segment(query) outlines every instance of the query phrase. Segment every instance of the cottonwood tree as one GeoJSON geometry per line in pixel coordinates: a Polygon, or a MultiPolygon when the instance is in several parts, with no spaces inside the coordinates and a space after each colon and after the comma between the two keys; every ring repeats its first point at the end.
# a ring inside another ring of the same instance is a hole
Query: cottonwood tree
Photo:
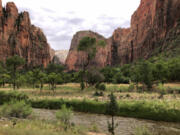
{"type": "Polygon", "coordinates": [[[43,87],[45,82],[48,80],[47,76],[44,72],[40,71],[38,75],[38,79],[40,83],[40,91],[42,92],[43,87]]]}
{"type": "MultiPolygon", "coordinates": [[[[87,37],[84,37],[80,40],[77,50],[83,52],[85,52],[87,56],[87,58],[82,61],[82,65],[81,78],[81,86],[84,86],[84,78],[88,65],[89,67],[90,61],[94,59],[96,55],[97,49],[98,46],[103,47],[106,45],[105,41],[102,40],[96,41],[96,38],[94,38],[86,36],[87,37]]],[[[82,91],[84,88],[85,87],[81,87],[82,91]]]]}
{"type": "Polygon", "coordinates": [[[18,69],[19,68],[25,64],[25,60],[22,58],[16,55],[12,57],[7,59],[6,62],[6,64],[10,72],[11,79],[12,79],[13,88],[15,91],[16,87],[16,81],[17,77],[18,69]]]}
{"type": "Polygon", "coordinates": [[[49,89],[53,90],[54,93],[55,91],[55,90],[57,83],[62,84],[63,82],[61,74],[51,73],[47,76],[48,82],[51,88],[49,89]]]}

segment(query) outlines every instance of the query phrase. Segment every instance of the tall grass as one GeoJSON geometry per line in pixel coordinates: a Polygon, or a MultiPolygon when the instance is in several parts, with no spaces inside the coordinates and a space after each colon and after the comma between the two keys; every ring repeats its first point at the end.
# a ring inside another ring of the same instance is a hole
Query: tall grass
{"type": "Polygon", "coordinates": [[[60,126],[62,125],[56,122],[52,122],[54,123],[48,121],[32,120],[24,120],[20,121],[17,121],[17,123],[12,129],[12,125],[4,126],[0,124],[0,135],[84,135],[86,130],[87,129],[81,128],[83,127],[78,127],[76,126],[71,129],[70,129],[65,132],[63,131],[63,127],[60,126]]]}
{"type": "MultiPolygon", "coordinates": [[[[159,121],[176,122],[180,122],[180,109],[177,109],[169,106],[167,102],[153,101],[122,101],[118,103],[118,110],[116,113],[117,116],[132,117],[136,118],[140,118],[154,120],[159,121]]],[[[55,109],[59,109],[61,106],[61,105],[65,104],[70,107],[70,106],[73,107],[74,111],[89,113],[106,114],[106,110],[107,104],[106,102],[100,102],[88,100],[66,100],[60,99],[62,100],[53,99],[55,100],[49,100],[45,99],[43,100],[35,100],[31,101],[32,107],[37,108],[55,109]]]]}

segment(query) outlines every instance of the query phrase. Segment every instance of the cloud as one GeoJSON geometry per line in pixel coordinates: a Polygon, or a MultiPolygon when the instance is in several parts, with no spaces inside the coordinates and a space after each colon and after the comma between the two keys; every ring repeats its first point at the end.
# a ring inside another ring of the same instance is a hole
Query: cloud
{"type": "Polygon", "coordinates": [[[77,31],[86,30],[91,30],[97,32],[106,37],[110,37],[115,29],[119,27],[130,27],[130,18],[131,16],[138,6],[141,0],[105,0],[107,1],[101,0],[85,0],[87,1],[81,0],[50,0],[52,1],[46,0],[3,0],[3,6],[6,2],[11,1],[15,2],[20,12],[25,10],[29,12],[30,14],[32,24],[36,25],[42,29],[47,37],[48,41],[52,48],[57,50],[62,49],[69,49],[71,40],[73,36],[77,31]]]}

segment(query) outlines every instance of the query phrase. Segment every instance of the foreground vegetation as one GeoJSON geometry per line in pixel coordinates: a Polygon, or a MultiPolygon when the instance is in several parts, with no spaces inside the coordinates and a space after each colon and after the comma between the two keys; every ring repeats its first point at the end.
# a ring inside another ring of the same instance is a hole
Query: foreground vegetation
{"type": "MultiPolygon", "coordinates": [[[[106,114],[107,103],[108,99],[108,95],[113,91],[117,98],[118,105],[118,109],[115,113],[116,116],[133,117],[161,121],[180,122],[180,104],[179,99],[180,97],[178,93],[174,92],[173,94],[169,93],[166,93],[166,89],[170,87],[166,86],[162,95],[161,91],[161,87],[159,93],[154,92],[152,93],[145,92],[141,93],[130,91],[120,91],[122,87],[127,90],[130,88],[126,85],[122,86],[114,85],[107,85],[107,90],[103,91],[103,95],[99,96],[100,95],[93,95],[96,93],[96,89],[92,88],[93,89],[88,89],[83,92],[79,89],[79,85],[73,84],[58,86],[55,95],[53,91],[45,90],[41,91],[24,89],[17,92],[8,92],[6,89],[6,92],[2,91],[0,93],[0,99],[1,97],[0,104],[6,103],[11,100],[23,100],[28,103],[34,108],[58,109],[65,103],[68,107],[72,107],[74,111],[90,113],[106,114]],[[113,86],[115,88],[112,90],[113,86]]],[[[175,85],[173,88],[170,84],[172,91],[179,91],[178,88],[179,85],[175,85]]]]}
{"type": "Polygon", "coordinates": [[[18,123],[14,126],[12,125],[12,121],[7,120],[0,123],[0,135],[85,135],[88,131],[89,130],[83,127],[75,126],[70,129],[69,129],[66,131],[64,131],[64,128],[62,124],[58,122],[45,121],[39,120],[19,120],[21,119],[15,121],[18,123]]]}

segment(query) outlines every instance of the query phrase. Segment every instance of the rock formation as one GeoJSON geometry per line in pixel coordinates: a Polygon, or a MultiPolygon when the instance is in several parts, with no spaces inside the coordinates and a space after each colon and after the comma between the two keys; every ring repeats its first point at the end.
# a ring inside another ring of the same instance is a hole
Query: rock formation
{"type": "MultiPolygon", "coordinates": [[[[140,6],[137,9],[132,16],[131,21],[131,27],[126,29],[122,28],[116,29],[113,34],[109,39],[103,39],[107,41],[106,49],[99,49],[96,57],[92,64],[99,67],[103,67],[109,65],[121,65],[135,61],[141,58],[147,59],[152,56],[154,52],[158,49],[160,52],[164,51],[167,46],[171,46],[173,39],[180,35],[180,0],[141,0],[140,6]]],[[[93,32],[83,31],[85,32],[79,32],[73,37],[70,50],[66,62],[66,64],[69,70],[79,70],[81,63],[81,59],[83,58],[83,54],[78,53],[76,46],[78,45],[78,41],[84,36],[93,36],[99,34],[88,34],[93,32]]]]}
{"type": "MultiPolygon", "coordinates": [[[[85,36],[93,37],[96,38],[97,42],[98,40],[102,40],[106,41],[106,43],[108,42],[104,37],[94,32],[90,31],[79,31],[81,32],[77,32],[73,37],[72,42],[71,40],[71,45],[66,61],[66,65],[69,71],[70,70],[79,70],[82,66],[82,62],[85,58],[86,60],[86,54],[83,52],[78,52],[77,49],[79,41],[85,36]]],[[[97,48],[97,52],[96,55],[95,60],[91,61],[90,65],[98,67],[103,67],[107,65],[110,60],[110,45],[109,47],[107,44],[105,48],[97,48]]]]}
{"type": "Polygon", "coordinates": [[[18,10],[15,4],[12,2],[7,3],[6,7],[2,7],[2,1],[0,0],[0,61],[4,61],[9,57],[13,56],[14,55],[18,55],[22,57],[26,60],[27,64],[27,66],[35,66],[40,65],[47,66],[51,60],[50,51],[50,47],[45,36],[40,28],[38,28],[31,24],[31,23],[28,12],[26,12],[18,13],[18,10]]]}
{"type": "Polygon", "coordinates": [[[60,64],[64,65],[69,51],[67,50],[57,50],[59,51],[55,51],[55,53],[52,61],[54,61],[52,62],[56,64],[60,64]]]}

